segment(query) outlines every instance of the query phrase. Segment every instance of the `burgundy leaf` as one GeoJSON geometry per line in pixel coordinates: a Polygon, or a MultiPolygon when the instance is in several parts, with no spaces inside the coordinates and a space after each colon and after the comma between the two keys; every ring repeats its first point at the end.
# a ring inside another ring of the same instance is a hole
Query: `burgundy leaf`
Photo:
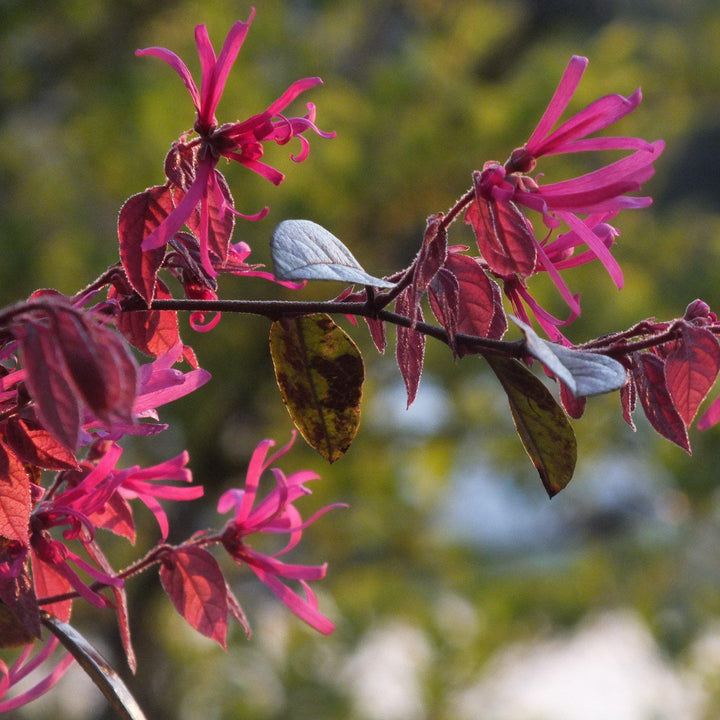
{"type": "MultiPolygon", "coordinates": [[[[25,556],[21,570],[16,574],[5,573],[0,579],[0,647],[8,647],[25,645],[40,637],[41,630],[39,609],[32,583],[29,565],[29,557],[25,556]]],[[[0,538],[0,565],[11,567],[20,560],[20,555],[25,552],[26,546],[19,542],[0,538]]]]}
{"type": "MultiPolygon", "coordinates": [[[[158,311],[151,310],[147,311],[121,312],[116,318],[116,324],[119,331],[126,339],[132,345],[142,352],[153,357],[159,357],[177,344],[180,339],[177,312],[169,310],[158,311]]],[[[166,285],[158,278],[155,293],[155,299],[171,299],[172,297],[166,285]]],[[[121,297],[116,287],[111,287],[108,294],[110,298],[121,297]]]]}
{"type": "Polygon", "coordinates": [[[226,594],[228,606],[228,609],[233,618],[240,624],[244,631],[247,639],[251,638],[252,632],[248,620],[239,602],[228,584],[226,582],[226,594]]]}
{"type": "Polygon", "coordinates": [[[101,511],[90,513],[89,518],[95,527],[108,530],[116,534],[127,538],[130,542],[134,544],[136,535],[132,509],[129,503],[118,493],[114,493],[106,503],[101,511]]]}
{"type": "Polygon", "coordinates": [[[690,445],[686,426],[671,397],[665,380],[664,361],[652,353],[643,353],[633,356],[633,377],[635,381],[638,396],[643,407],[646,417],[659,434],[673,442],[690,453],[690,445]]]}
{"type": "Polygon", "coordinates": [[[174,208],[172,193],[168,186],[155,186],[129,198],[122,207],[118,220],[118,231],[121,261],[127,277],[133,288],[149,305],[154,297],[156,277],[165,255],[165,247],[144,251],[141,246],[143,239],[159,226],[174,208]]]}
{"type": "Polygon", "coordinates": [[[226,584],[221,569],[213,556],[202,548],[191,546],[175,550],[164,559],[160,569],[160,578],[163,586],[179,614],[185,618],[188,623],[202,634],[216,641],[225,649],[228,607],[226,584]]]}
{"type": "Polygon", "coordinates": [[[446,268],[440,268],[430,283],[428,296],[431,308],[437,319],[445,329],[448,335],[448,342],[453,353],[457,355],[456,338],[459,310],[459,283],[454,274],[446,268]]]}
{"type": "Polygon", "coordinates": [[[199,149],[198,145],[189,145],[175,142],[172,146],[166,157],[164,166],[166,177],[176,186],[185,192],[189,189],[195,179],[198,160],[198,153],[199,149]]]}
{"type": "Polygon", "coordinates": [[[30,480],[21,460],[8,448],[0,443],[0,536],[12,540],[16,540],[26,545],[29,541],[29,522],[32,505],[30,491],[30,480]]]}
{"type": "Polygon", "coordinates": [[[534,237],[528,220],[515,204],[509,201],[501,202],[481,196],[478,185],[480,174],[475,172],[476,195],[474,201],[469,207],[466,214],[466,222],[471,224],[475,232],[479,251],[492,272],[501,277],[511,278],[517,275],[524,279],[535,272],[537,260],[537,251],[534,237]]]}
{"type": "Polygon", "coordinates": [[[712,387],[720,370],[720,345],[711,330],[684,322],[680,327],[680,335],[665,362],[665,377],[668,389],[676,408],[686,425],[690,425],[694,418],[700,405],[712,387]]]}
{"type": "Polygon", "coordinates": [[[632,415],[635,410],[637,399],[637,393],[634,381],[630,375],[627,382],[620,390],[620,396],[623,412],[623,418],[630,427],[635,431],[636,427],[632,418],[632,415]]]}
{"type": "Polygon", "coordinates": [[[33,421],[17,417],[12,417],[7,422],[4,433],[7,444],[18,456],[23,461],[44,469],[53,470],[63,470],[77,467],[77,461],[73,454],[43,427],[33,421]]]}
{"type": "MultiPolygon", "coordinates": [[[[39,600],[62,595],[72,592],[73,588],[68,580],[56,570],[54,566],[39,559],[35,554],[31,552],[33,578],[36,594],[39,600]]],[[[42,609],[62,620],[66,621],[70,618],[72,607],[72,600],[65,600],[55,603],[42,605],[42,609]]]]}
{"type": "Polygon", "coordinates": [[[492,321],[488,330],[487,337],[493,339],[502,339],[508,328],[508,323],[502,300],[502,292],[498,284],[490,278],[486,276],[491,288],[493,299],[494,312],[492,321]]]}
{"type": "MultiPolygon", "coordinates": [[[[406,386],[408,398],[407,407],[411,405],[415,398],[422,373],[425,345],[425,335],[411,328],[398,326],[397,335],[397,360],[400,371],[406,386]]],[[[397,313],[409,317],[411,312],[411,288],[407,288],[397,297],[395,309],[397,313]]],[[[422,320],[422,313],[419,307],[415,307],[414,312],[414,320],[422,320]]]]}
{"type": "Polygon", "coordinates": [[[23,323],[20,339],[23,364],[26,371],[26,383],[29,393],[36,403],[38,416],[45,428],[58,440],[69,449],[73,450],[77,447],[80,430],[80,405],[74,388],[66,377],[67,370],[54,335],[45,328],[32,322],[23,323]]]}
{"type": "Polygon", "coordinates": [[[457,331],[480,337],[487,337],[496,311],[493,290],[494,282],[490,280],[478,263],[476,259],[459,253],[450,253],[446,261],[445,266],[457,279],[459,291],[457,331]]]}
{"type": "Polygon", "coordinates": [[[438,271],[443,265],[448,254],[447,231],[442,225],[443,215],[439,214],[428,218],[422,246],[415,261],[411,286],[411,304],[417,306],[438,271]]]}
{"type": "Polygon", "coordinates": [[[586,397],[580,397],[576,398],[564,383],[560,382],[560,399],[563,407],[570,417],[574,419],[580,419],[584,413],[586,402],[586,397]]]}
{"type": "Polygon", "coordinates": [[[119,336],[111,330],[96,323],[91,317],[73,312],[55,312],[53,316],[53,326],[70,378],[90,410],[100,419],[110,424],[116,420],[132,422],[132,410],[137,388],[137,372],[135,363],[119,336]]]}
{"type": "MultiPolygon", "coordinates": [[[[384,321],[375,318],[364,316],[364,319],[368,327],[372,340],[380,354],[384,354],[387,344],[384,321]]],[[[365,289],[358,292],[352,292],[352,287],[347,288],[334,299],[337,301],[342,301],[362,303],[367,302],[367,293],[365,289]]],[[[353,315],[347,315],[345,316],[353,325],[357,325],[357,318],[353,315]]]]}
{"type": "MultiPolygon", "coordinates": [[[[131,639],[126,591],[124,587],[110,586],[115,602],[114,608],[117,616],[118,627],[123,647],[129,667],[134,675],[137,668],[137,662],[131,639]]],[[[92,541],[84,544],[85,549],[97,565],[106,573],[111,576],[115,575],[115,571],[96,542],[92,541]]]]}
{"type": "MultiPolygon", "coordinates": [[[[234,207],[234,201],[228,185],[222,173],[215,169],[208,182],[207,202],[208,222],[207,236],[209,250],[214,253],[221,263],[227,260],[228,252],[235,221],[235,216],[232,211],[234,207]]],[[[187,225],[194,234],[200,236],[201,213],[197,209],[188,218],[187,225]]]]}
{"type": "Polygon", "coordinates": [[[107,382],[98,351],[97,343],[93,337],[90,319],[76,313],[59,311],[52,314],[53,326],[55,337],[71,379],[87,405],[100,417],[105,416],[108,411],[107,382]]]}
{"type": "Polygon", "coordinates": [[[132,410],[137,392],[138,382],[137,366],[121,338],[109,328],[96,325],[91,327],[92,338],[103,370],[105,385],[105,411],[101,414],[97,408],[92,408],[100,419],[104,420],[110,424],[117,420],[124,422],[132,422],[132,410]]]}
{"type": "Polygon", "coordinates": [[[165,265],[179,280],[185,286],[190,285],[203,287],[215,292],[219,289],[216,278],[209,275],[207,271],[202,265],[199,242],[195,236],[187,232],[178,232],[170,242],[173,250],[166,258],[165,265]]]}

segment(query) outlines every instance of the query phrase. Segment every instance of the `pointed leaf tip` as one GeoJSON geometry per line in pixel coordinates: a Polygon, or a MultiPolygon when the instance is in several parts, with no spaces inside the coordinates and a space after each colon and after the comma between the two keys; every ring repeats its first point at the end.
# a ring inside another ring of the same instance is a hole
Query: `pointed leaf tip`
{"type": "Polygon", "coordinates": [[[575,435],[567,417],[543,383],[521,363],[516,360],[499,356],[487,356],[486,359],[506,392],[515,426],[524,447],[540,476],[546,491],[551,498],[567,486],[573,475],[577,457],[577,449],[575,435]]]}
{"type": "Polygon", "coordinates": [[[343,243],[325,228],[309,220],[293,219],[281,222],[274,231],[270,245],[276,278],[283,280],[333,280],[385,288],[393,288],[393,283],[369,275],[362,267],[343,243]]]}

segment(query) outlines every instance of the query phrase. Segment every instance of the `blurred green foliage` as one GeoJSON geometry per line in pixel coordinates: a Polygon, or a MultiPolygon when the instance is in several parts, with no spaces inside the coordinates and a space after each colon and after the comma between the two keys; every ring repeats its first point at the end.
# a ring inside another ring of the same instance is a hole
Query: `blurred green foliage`
{"type": "MultiPolygon", "coordinates": [[[[580,455],[577,478],[550,504],[512,429],[505,401],[480,359],[453,362],[445,348],[431,343],[416,412],[407,413],[391,351],[378,358],[362,326],[355,331],[368,365],[362,430],[347,456],[330,468],[299,443],[283,467],[311,467],[323,475],[305,511],[339,499],[352,505],[314,524],[295,554],[298,562],[330,561],[329,578],[320,586],[321,604],[339,623],[332,638],[314,637],[246,573],[234,586],[256,630],[249,642],[236,629],[227,655],[191,633],[162,596],[155,576],[131,584],[131,621],[141,669],[129,683],[150,718],[368,718],[353,703],[350,658],[374,630],[398,621],[419,629],[430,650],[423,695],[426,717],[451,718],[450,696],[476,676],[492,653],[515,640],[571,627],[599,608],[633,607],[643,615],[663,649],[678,659],[720,611],[717,431],[692,434],[692,459],[652,434],[641,420],[636,434],[621,421],[617,396],[590,400],[586,417],[576,423],[580,455]],[[483,508],[500,486],[512,496],[494,536],[483,508]],[[458,504],[479,509],[474,527],[451,510],[458,504]],[[499,542],[504,522],[517,530],[513,542],[499,542]]],[[[417,250],[427,215],[449,208],[485,160],[503,160],[532,131],[572,53],[588,55],[591,64],[570,108],[578,109],[602,94],[643,88],[644,101],[617,132],[668,141],[655,178],[645,187],[657,199],[652,209],[620,215],[617,255],[625,271],[626,288],[619,294],[598,265],[568,273],[569,285],[583,294],[583,314],[567,333],[576,342],[627,326],[644,317],[675,318],[698,296],[720,309],[720,120],[720,9],[715,2],[667,0],[465,0],[268,0],[260,5],[219,109],[220,120],[237,120],[262,110],[296,78],[320,74],[326,84],[307,95],[318,107],[318,125],[339,134],[332,142],[313,137],[310,159],[295,166],[280,147],[268,159],[288,174],[278,189],[239,166],[227,170],[238,209],[252,213],[269,203],[270,217],[259,223],[239,223],[234,240],[249,241],[256,261],[269,263],[268,240],[275,224],[288,217],[309,217],[342,238],[371,274],[383,275],[406,265],[417,250]]],[[[126,197],[162,180],[162,160],[171,141],[194,123],[191,103],[177,77],[161,62],[133,57],[135,48],[158,44],[173,49],[197,70],[192,27],[205,21],[217,46],[234,20],[247,18],[251,5],[233,0],[96,0],[60,0],[52,4],[4,0],[0,5],[0,299],[5,305],[48,285],[71,294],[117,260],[116,213],[126,197]]],[[[207,507],[179,510],[175,520],[185,533],[215,523],[214,504],[222,489],[241,484],[249,452],[266,435],[283,442],[292,428],[274,383],[267,345],[268,323],[262,319],[227,316],[210,335],[184,335],[214,378],[209,386],[161,413],[174,429],[129,449],[143,459],[159,459],[188,446],[196,479],[206,485],[207,507]]],[[[287,292],[258,280],[223,279],[223,297],[287,297],[287,292]]],[[[80,612],[112,657],[119,657],[114,628],[80,612]]],[[[547,179],[584,169],[583,158],[543,161],[547,179]]],[[[532,287],[548,308],[564,312],[557,293],[539,277],[532,287]]],[[[320,283],[301,292],[303,297],[332,298],[341,288],[320,283]]],[[[53,695],[34,712],[69,718],[53,695]]],[[[458,222],[450,242],[470,245],[471,233],[458,222]]],[[[132,556],[127,547],[117,546],[118,563],[132,556]]]]}

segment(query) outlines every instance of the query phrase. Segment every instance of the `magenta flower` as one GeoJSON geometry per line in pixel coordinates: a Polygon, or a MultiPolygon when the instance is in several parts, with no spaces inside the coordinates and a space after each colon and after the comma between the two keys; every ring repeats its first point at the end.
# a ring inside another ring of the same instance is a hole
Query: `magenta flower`
{"type": "Polygon", "coordinates": [[[0,714],[12,711],[36,699],[54,687],[72,664],[73,658],[69,653],[65,653],[52,670],[32,687],[24,692],[10,699],[5,699],[7,692],[15,685],[24,680],[49,661],[59,642],[56,637],[52,637],[33,655],[37,643],[31,643],[24,648],[12,666],[8,667],[4,661],[0,660],[0,714]]]}
{"type": "Polygon", "coordinates": [[[257,495],[261,476],[275,461],[289,450],[295,439],[294,431],[290,443],[268,459],[267,454],[275,441],[265,439],[256,447],[247,470],[245,489],[230,489],[219,498],[218,512],[225,513],[234,509],[234,517],[223,530],[221,540],[224,547],[237,563],[247,565],[291,611],[320,633],[329,634],[335,629],[333,623],[319,612],[317,599],[307,582],[325,578],[327,565],[312,566],[288,564],[276,559],[297,545],[301,538],[303,530],[328,510],[345,505],[336,504],[324,507],[304,522],[293,503],[300,497],[311,492],[304,484],[320,477],[310,471],[300,471],[287,477],[278,468],[270,468],[277,486],[256,505],[257,495]],[[257,533],[288,534],[288,540],[283,548],[272,555],[263,554],[253,550],[246,541],[247,537],[257,533]],[[285,580],[298,580],[305,594],[304,598],[285,584],[285,580]]]}
{"type": "MultiPolygon", "coordinates": [[[[181,77],[192,98],[197,114],[194,130],[199,137],[190,143],[180,142],[173,150],[191,160],[191,170],[184,168],[182,180],[176,183],[182,198],[175,208],[154,231],[144,238],[142,245],[144,251],[163,247],[200,207],[198,230],[203,268],[212,276],[217,274],[212,265],[209,252],[211,224],[224,224],[230,215],[241,215],[235,211],[224,177],[215,169],[220,157],[238,162],[278,185],[284,178],[282,173],[261,161],[264,152],[263,142],[285,144],[295,137],[299,138],[302,150],[291,159],[301,163],[309,154],[309,142],[302,134],[310,130],[325,138],[334,137],[334,133],[321,132],[314,123],[315,106],[308,102],[308,113],[303,117],[287,118],[280,113],[304,91],[321,83],[320,78],[307,78],[294,83],[264,111],[242,122],[229,123],[219,126],[215,114],[229,73],[247,34],[254,15],[254,9],[248,21],[234,23],[217,57],[204,24],[196,26],[195,35],[201,66],[201,85],[199,90],[186,65],[176,54],[164,48],[152,47],[135,51],[138,56],[151,55],[166,61],[181,77]]],[[[227,246],[221,242],[219,256],[224,261],[227,254],[227,246]]],[[[259,219],[265,212],[244,218],[259,219]]]]}
{"type": "Polygon", "coordinates": [[[508,282],[514,306],[522,299],[534,311],[544,328],[565,324],[580,313],[579,303],[560,276],[560,270],[597,259],[603,264],[618,288],[623,286],[622,271],[609,248],[619,232],[606,222],[622,209],[642,208],[651,204],[651,198],[627,195],[638,190],[654,173],[653,164],[664,149],[663,141],[650,142],[634,137],[587,137],[614,123],[635,109],[642,99],[639,88],[631,96],[610,95],[600,98],[552,131],[572,97],[588,63],[586,58],[573,56],[549,105],[527,143],[513,152],[505,164],[490,162],[474,174],[475,200],[469,209],[467,219],[474,227],[480,252],[491,271],[508,282]],[[630,154],[588,174],[556,183],[543,184],[528,175],[542,156],[602,150],[631,150],[630,154]],[[528,294],[525,280],[540,270],[548,272],[571,311],[570,319],[562,321],[541,310],[528,294]],[[548,232],[539,241],[530,222],[518,206],[540,212],[548,232]],[[563,224],[569,229],[551,242],[551,234],[563,224]],[[575,247],[586,246],[586,251],[575,255],[575,247]]]}

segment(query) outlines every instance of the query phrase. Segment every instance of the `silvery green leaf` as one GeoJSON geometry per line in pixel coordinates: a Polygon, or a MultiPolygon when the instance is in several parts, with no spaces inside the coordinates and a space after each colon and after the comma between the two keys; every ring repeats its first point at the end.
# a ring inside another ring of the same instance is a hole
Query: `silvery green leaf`
{"type": "Polygon", "coordinates": [[[525,336],[525,342],[528,353],[537,359],[570,389],[576,397],[589,396],[611,392],[624,386],[626,379],[626,369],[618,362],[608,356],[573,349],[541,339],[530,326],[512,316],[509,316],[514,323],[520,327],[525,336]]]}
{"type": "Polygon", "coordinates": [[[270,245],[276,278],[283,280],[332,280],[384,288],[393,288],[393,283],[369,275],[340,240],[323,227],[309,220],[292,219],[281,222],[274,231],[270,245]]]}

